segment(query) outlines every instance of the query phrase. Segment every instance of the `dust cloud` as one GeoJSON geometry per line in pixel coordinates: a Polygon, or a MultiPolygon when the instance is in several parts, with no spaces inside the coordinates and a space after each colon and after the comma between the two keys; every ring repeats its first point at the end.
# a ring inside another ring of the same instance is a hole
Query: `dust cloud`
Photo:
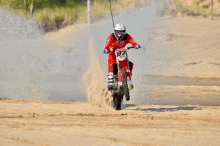
{"type": "Polygon", "coordinates": [[[25,19],[18,16],[10,12],[0,9],[0,53],[1,62],[0,67],[0,96],[7,97],[15,99],[36,100],[47,100],[48,94],[49,94],[46,89],[46,83],[47,61],[50,57],[50,51],[43,46],[44,40],[42,39],[44,34],[40,28],[38,28],[36,23],[30,20],[25,19]]]}
{"type": "Polygon", "coordinates": [[[96,106],[102,107],[106,107],[111,106],[111,94],[112,93],[108,92],[105,82],[106,78],[104,74],[103,70],[100,65],[100,61],[97,56],[97,48],[94,43],[94,41],[95,40],[91,39],[90,44],[90,63],[88,71],[84,74],[83,81],[85,82],[88,99],[90,103],[96,106]]]}

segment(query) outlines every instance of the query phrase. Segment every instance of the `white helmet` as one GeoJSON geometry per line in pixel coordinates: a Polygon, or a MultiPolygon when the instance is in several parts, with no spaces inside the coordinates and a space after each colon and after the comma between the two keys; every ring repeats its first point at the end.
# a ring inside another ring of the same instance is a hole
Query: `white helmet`
{"type": "Polygon", "coordinates": [[[126,27],[119,23],[120,24],[116,24],[114,30],[115,31],[126,31],[126,27]]]}
{"type": "Polygon", "coordinates": [[[126,33],[126,27],[119,23],[120,24],[116,24],[114,29],[115,33],[114,33],[118,40],[122,39],[123,37],[126,33]]]}

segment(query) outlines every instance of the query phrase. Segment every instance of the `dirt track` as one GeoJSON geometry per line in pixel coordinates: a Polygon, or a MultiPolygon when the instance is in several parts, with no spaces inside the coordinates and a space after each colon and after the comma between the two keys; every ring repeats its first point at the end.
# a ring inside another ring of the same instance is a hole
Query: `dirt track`
{"type": "Polygon", "coordinates": [[[72,102],[54,102],[30,101],[8,100],[1,100],[0,105],[0,130],[0,141],[2,146],[11,145],[147,145],[151,146],[158,145],[218,145],[220,142],[220,106],[214,106],[207,107],[201,106],[173,106],[151,105],[136,106],[132,105],[125,105],[124,110],[120,111],[115,111],[111,109],[101,108],[86,103],[72,102]]]}

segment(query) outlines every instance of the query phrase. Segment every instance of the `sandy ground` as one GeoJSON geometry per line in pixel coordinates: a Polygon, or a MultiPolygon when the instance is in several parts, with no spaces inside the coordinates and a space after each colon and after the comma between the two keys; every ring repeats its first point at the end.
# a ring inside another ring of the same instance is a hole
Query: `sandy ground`
{"type": "Polygon", "coordinates": [[[0,105],[1,114],[0,115],[0,142],[2,146],[11,145],[94,145],[147,145],[151,146],[158,145],[216,145],[220,144],[220,120],[220,106],[179,106],[149,105],[138,106],[130,105],[125,105],[123,111],[115,111],[111,109],[101,108],[86,103],[72,102],[53,102],[33,101],[11,100],[1,100],[0,105]]]}
{"type": "MultiPolygon", "coordinates": [[[[164,52],[154,54],[154,60],[149,60],[146,64],[148,68],[145,73],[149,82],[142,89],[143,93],[150,90],[147,95],[143,94],[143,96],[147,96],[152,98],[152,100],[163,100],[175,105],[142,105],[124,104],[123,111],[115,111],[111,108],[101,108],[88,103],[70,102],[34,101],[12,100],[1,98],[0,103],[0,145],[85,145],[168,145],[219,145],[220,141],[220,103],[219,99],[220,91],[219,85],[220,71],[220,62],[219,58],[220,44],[220,20],[216,18],[213,22],[206,18],[180,17],[173,18],[165,18],[162,23],[158,23],[154,25],[155,36],[145,37],[149,41],[154,41],[159,43],[167,41],[162,51],[169,52],[167,61],[160,59],[164,52]],[[188,101],[180,103],[174,101],[176,97],[181,97],[188,101]],[[167,27],[173,28],[167,32],[167,27]],[[191,102],[196,100],[200,102],[191,102]],[[157,67],[161,69],[156,70],[157,67]]],[[[149,48],[146,54],[151,56],[154,48],[149,48]]],[[[45,36],[54,40],[58,34],[45,36]]],[[[149,100],[144,103],[149,103],[149,100]]]]}

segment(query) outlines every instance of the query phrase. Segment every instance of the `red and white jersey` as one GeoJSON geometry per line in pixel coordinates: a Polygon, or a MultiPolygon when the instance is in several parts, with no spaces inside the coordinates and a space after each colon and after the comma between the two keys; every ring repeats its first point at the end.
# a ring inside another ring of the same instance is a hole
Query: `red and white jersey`
{"type": "Polygon", "coordinates": [[[122,48],[124,47],[129,43],[133,45],[134,46],[138,45],[129,34],[125,34],[123,38],[122,39],[118,41],[113,32],[107,39],[106,44],[105,50],[110,50],[108,49],[113,48],[114,50],[118,48],[122,48]]]}

